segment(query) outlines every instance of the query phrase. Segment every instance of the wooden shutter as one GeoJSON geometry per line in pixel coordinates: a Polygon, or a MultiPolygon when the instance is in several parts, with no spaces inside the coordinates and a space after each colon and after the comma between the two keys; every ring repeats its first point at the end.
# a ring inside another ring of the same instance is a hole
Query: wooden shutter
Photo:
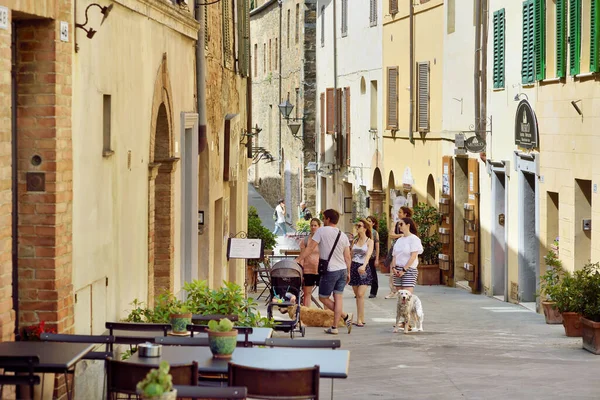
{"type": "Polygon", "coordinates": [[[320,148],[319,148],[321,156],[323,156],[325,152],[325,136],[326,132],[325,127],[325,93],[321,93],[320,96],[320,148]]]}
{"type": "Polygon", "coordinates": [[[535,68],[536,80],[539,81],[545,79],[545,63],[546,51],[545,18],[546,14],[545,5],[545,0],[535,0],[534,11],[534,31],[535,42],[534,46],[535,54],[535,68]]]}
{"type": "Polygon", "coordinates": [[[377,24],[377,0],[370,0],[370,26],[376,26],[377,24]]]}
{"type": "Polygon", "coordinates": [[[203,20],[204,26],[204,45],[206,50],[208,50],[209,37],[209,33],[208,26],[209,26],[208,21],[208,7],[205,7],[204,10],[204,22],[203,20]]]}
{"type": "Polygon", "coordinates": [[[429,73],[429,62],[418,62],[417,66],[417,129],[421,132],[425,132],[429,131],[429,121],[430,105],[429,100],[430,96],[429,73]]]}
{"type": "Polygon", "coordinates": [[[567,0],[556,0],[556,69],[556,76],[561,78],[566,76],[566,48],[567,44],[566,25],[566,6],[567,0]]]}
{"type": "Polygon", "coordinates": [[[389,8],[390,14],[397,14],[398,12],[398,0],[389,0],[389,8]]]}
{"type": "Polygon", "coordinates": [[[231,46],[230,22],[231,22],[229,6],[229,1],[222,1],[222,20],[223,38],[222,36],[223,44],[223,51],[224,65],[228,66],[231,59],[231,46]]]}
{"type": "Polygon", "coordinates": [[[345,89],[345,113],[346,147],[346,165],[350,166],[351,144],[351,121],[350,90],[350,86],[345,89]]]}
{"type": "Polygon", "coordinates": [[[347,36],[348,24],[348,5],[347,0],[342,0],[341,4],[342,8],[342,12],[341,19],[342,19],[341,24],[341,33],[342,37],[343,37],[347,36]]]}
{"type": "Polygon", "coordinates": [[[494,88],[504,88],[505,82],[505,9],[503,8],[493,13],[493,27],[494,31],[493,36],[493,52],[493,80],[494,88]]]}
{"type": "Polygon", "coordinates": [[[237,4],[238,16],[238,70],[241,76],[245,77],[248,76],[250,52],[249,33],[249,17],[248,0],[238,0],[237,4]]]}
{"type": "Polygon", "coordinates": [[[335,101],[336,105],[336,123],[334,129],[337,147],[337,164],[342,165],[345,160],[345,148],[344,139],[345,135],[342,128],[343,118],[343,89],[338,88],[336,92],[336,97],[335,101]]]}
{"type": "Polygon", "coordinates": [[[576,75],[580,73],[580,62],[581,40],[581,0],[570,0],[569,7],[569,57],[570,75],[576,75]]]}
{"type": "Polygon", "coordinates": [[[533,83],[535,78],[534,53],[534,34],[535,30],[534,25],[534,0],[526,0],[522,6],[523,17],[522,54],[522,66],[521,70],[522,82],[524,84],[533,83]]]}
{"type": "Polygon", "coordinates": [[[600,47],[599,43],[600,29],[600,2],[597,0],[591,0],[591,7],[590,12],[591,16],[590,27],[591,34],[590,41],[590,72],[600,72],[600,65],[599,55],[600,47]]]}
{"type": "Polygon", "coordinates": [[[387,129],[398,129],[398,67],[388,67],[387,70],[387,122],[387,129]]]}
{"type": "Polygon", "coordinates": [[[334,106],[335,108],[334,97],[334,89],[329,87],[326,91],[326,131],[329,135],[334,133],[334,115],[335,111],[334,106]]]}

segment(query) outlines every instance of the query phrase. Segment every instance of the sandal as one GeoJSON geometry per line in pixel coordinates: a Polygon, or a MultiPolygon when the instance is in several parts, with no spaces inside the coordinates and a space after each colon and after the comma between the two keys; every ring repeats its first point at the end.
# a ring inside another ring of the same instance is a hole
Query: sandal
{"type": "Polygon", "coordinates": [[[365,325],[365,323],[360,323],[356,322],[358,323],[354,323],[355,326],[360,327],[364,327],[365,325]]]}

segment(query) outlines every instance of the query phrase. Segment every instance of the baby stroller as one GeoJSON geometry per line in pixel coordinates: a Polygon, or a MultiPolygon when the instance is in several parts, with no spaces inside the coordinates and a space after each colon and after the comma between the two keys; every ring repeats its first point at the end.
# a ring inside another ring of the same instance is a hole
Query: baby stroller
{"type": "Polygon", "coordinates": [[[301,326],[300,315],[300,306],[302,303],[302,293],[303,272],[301,267],[293,260],[281,260],[272,266],[270,275],[271,279],[271,300],[267,307],[267,314],[268,318],[273,318],[273,308],[289,307],[297,305],[294,317],[290,320],[277,321],[273,329],[277,331],[289,332],[293,340],[295,332],[300,332],[303,338],[305,335],[305,328],[301,326]],[[274,301],[279,298],[285,301],[280,303],[274,301]],[[293,299],[292,294],[295,298],[295,301],[289,301],[293,299]]]}

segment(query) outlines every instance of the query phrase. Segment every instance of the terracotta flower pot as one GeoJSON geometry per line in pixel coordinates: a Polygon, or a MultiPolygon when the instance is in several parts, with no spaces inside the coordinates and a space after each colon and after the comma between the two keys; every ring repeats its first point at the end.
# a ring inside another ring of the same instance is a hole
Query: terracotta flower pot
{"type": "Polygon", "coordinates": [[[238,332],[237,329],[230,331],[226,332],[212,331],[209,328],[208,332],[208,336],[209,346],[214,358],[222,358],[227,359],[231,358],[232,354],[237,346],[237,336],[238,332]]]}
{"type": "Polygon", "coordinates": [[[182,314],[170,314],[170,323],[172,327],[172,332],[176,334],[187,333],[187,325],[192,323],[192,313],[186,313],[182,314]]]}
{"type": "Polygon", "coordinates": [[[586,350],[596,355],[600,355],[600,322],[595,322],[582,317],[581,319],[582,329],[582,347],[586,350]]]}
{"type": "Polygon", "coordinates": [[[571,312],[563,312],[562,314],[563,320],[563,324],[565,331],[566,336],[571,337],[582,337],[582,331],[581,316],[579,313],[571,312]]]}
{"type": "Polygon", "coordinates": [[[177,391],[178,390],[174,389],[169,392],[163,394],[159,396],[147,397],[143,395],[140,397],[144,400],[176,400],[177,398],[177,391]]]}
{"type": "Polygon", "coordinates": [[[563,319],[561,314],[555,307],[555,302],[547,301],[542,301],[541,303],[543,308],[544,316],[545,316],[546,324],[563,324],[563,319]]]}
{"type": "Polygon", "coordinates": [[[438,264],[419,264],[418,269],[417,283],[420,285],[440,285],[440,270],[438,264]]]}
{"type": "Polygon", "coordinates": [[[382,273],[390,273],[390,268],[385,266],[383,260],[381,260],[379,264],[379,271],[382,273]]]}

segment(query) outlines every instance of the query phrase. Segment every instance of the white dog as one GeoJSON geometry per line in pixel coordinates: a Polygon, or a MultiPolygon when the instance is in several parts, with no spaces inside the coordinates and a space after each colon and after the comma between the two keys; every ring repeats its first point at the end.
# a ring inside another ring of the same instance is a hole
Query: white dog
{"type": "Polygon", "coordinates": [[[397,305],[396,324],[394,328],[394,333],[398,332],[400,320],[403,319],[404,325],[404,333],[408,334],[410,325],[414,331],[423,331],[423,326],[424,314],[421,302],[417,296],[406,290],[401,290],[398,292],[397,305]]]}

